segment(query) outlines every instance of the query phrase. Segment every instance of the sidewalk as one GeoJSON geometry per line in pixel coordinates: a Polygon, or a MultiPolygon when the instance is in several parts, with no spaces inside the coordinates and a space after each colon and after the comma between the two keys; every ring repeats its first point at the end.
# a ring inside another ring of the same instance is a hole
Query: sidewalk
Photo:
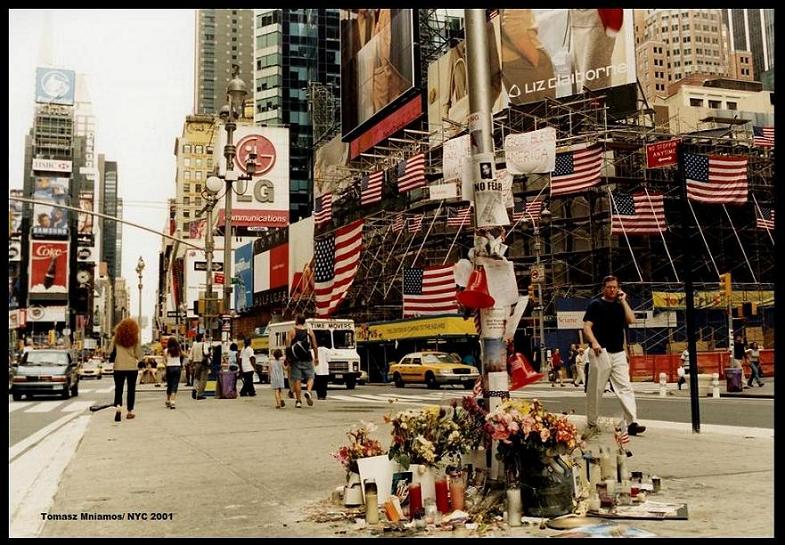
{"type": "MultiPolygon", "coordinates": [[[[354,530],[354,520],[315,523],[313,514],[320,511],[341,511],[342,507],[328,504],[332,491],[345,482],[345,472],[329,454],[345,442],[346,429],[364,419],[380,425],[374,436],[388,447],[391,427],[381,422],[385,409],[351,406],[338,400],[316,401],[315,406],[296,409],[288,398],[285,410],[275,410],[270,390],[260,390],[255,398],[191,400],[189,387],[181,389],[175,411],[164,408],[164,390],[144,384],[137,397],[137,419],[114,423],[112,408],[92,414],[76,453],[64,472],[49,514],[97,514],[144,513],[148,520],[50,520],[42,523],[41,536],[130,537],[166,536],[291,537],[299,536],[356,537],[372,535],[370,530],[354,530]],[[171,513],[172,520],[149,520],[153,513],[171,513]]],[[[628,471],[639,470],[662,477],[662,493],[651,498],[655,502],[688,503],[689,521],[617,521],[662,536],[774,536],[773,430],[706,426],[700,434],[692,434],[689,424],[642,421],[649,428],[644,435],[631,438],[628,471]]],[[[523,527],[494,532],[498,536],[547,536],[557,533],[553,530],[523,527]]],[[[598,439],[607,445],[613,441],[609,433],[598,439]]],[[[436,532],[430,537],[451,537],[450,533],[436,532]]],[[[576,422],[582,429],[586,417],[575,417],[576,422]]]]}

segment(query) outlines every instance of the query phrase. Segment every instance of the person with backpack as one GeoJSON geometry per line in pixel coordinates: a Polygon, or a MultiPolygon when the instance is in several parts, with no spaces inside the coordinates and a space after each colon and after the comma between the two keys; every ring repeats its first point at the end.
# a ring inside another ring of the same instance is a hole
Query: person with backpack
{"type": "Polygon", "coordinates": [[[295,408],[302,408],[301,396],[302,380],[306,380],[307,388],[303,395],[309,406],[313,406],[312,392],[314,381],[314,368],[318,363],[318,345],[313,331],[305,326],[305,319],[303,315],[298,315],[295,320],[295,325],[287,334],[287,356],[291,363],[290,372],[290,379],[293,385],[294,393],[296,399],[295,408]]]}

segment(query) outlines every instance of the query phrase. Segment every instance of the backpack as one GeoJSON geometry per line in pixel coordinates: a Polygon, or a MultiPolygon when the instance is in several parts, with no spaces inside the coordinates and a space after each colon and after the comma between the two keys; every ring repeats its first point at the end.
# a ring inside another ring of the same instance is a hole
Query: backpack
{"type": "Polygon", "coordinates": [[[311,358],[311,351],[310,340],[306,332],[304,339],[296,340],[298,334],[296,333],[291,345],[291,353],[295,360],[300,361],[309,361],[311,358]]]}

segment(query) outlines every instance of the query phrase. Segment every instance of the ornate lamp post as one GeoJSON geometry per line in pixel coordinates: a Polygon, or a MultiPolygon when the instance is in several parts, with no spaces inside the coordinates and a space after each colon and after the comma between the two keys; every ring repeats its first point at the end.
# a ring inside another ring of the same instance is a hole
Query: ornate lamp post
{"type": "MultiPolygon", "coordinates": [[[[233,135],[236,128],[236,120],[242,116],[244,99],[247,94],[245,83],[239,77],[239,65],[233,65],[233,79],[229,81],[227,88],[227,97],[228,103],[221,108],[219,116],[223,121],[227,136],[227,142],[224,148],[224,156],[226,160],[226,171],[223,176],[217,175],[210,176],[206,181],[207,190],[216,196],[223,188],[225,190],[224,199],[224,263],[223,312],[228,313],[231,306],[231,288],[232,273],[231,250],[232,206],[232,183],[239,180],[251,180],[256,169],[256,153],[250,153],[246,165],[247,175],[240,175],[234,168],[236,153],[236,148],[233,142],[233,135]]],[[[208,277],[212,277],[211,267],[208,266],[208,277]]],[[[208,278],[208,283],[213,280],[208,278]]]]}
{"type": "Polygon", "coordinates": [[[145,265],[142,256],[140,256],[135,270],[138,276],[139,302],[138,322],[141,329],[142,309],[142,290],[143,286],[142,281],[142,276],[145,265]]]}

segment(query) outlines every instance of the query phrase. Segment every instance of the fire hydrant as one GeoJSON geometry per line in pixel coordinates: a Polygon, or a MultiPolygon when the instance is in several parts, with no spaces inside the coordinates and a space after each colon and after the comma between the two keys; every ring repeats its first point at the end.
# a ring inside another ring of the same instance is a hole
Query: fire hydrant
{"type": "Polygon", "coordinates": [[[662,372],[659,375],[659,383],[660,387],[659,392],[660,397],[666,397],[667,393],[666,392],[666,387],[667,377],[666,373],[662,372]]]}
{"type": "Polygon", "coordinates": [[[713,373],[712,376],[712,382],[711,380],[712,388],[712,397],[715,398],[719,398],[720,396],[719,381],[719,374],[717,373],[713,373]]]}

